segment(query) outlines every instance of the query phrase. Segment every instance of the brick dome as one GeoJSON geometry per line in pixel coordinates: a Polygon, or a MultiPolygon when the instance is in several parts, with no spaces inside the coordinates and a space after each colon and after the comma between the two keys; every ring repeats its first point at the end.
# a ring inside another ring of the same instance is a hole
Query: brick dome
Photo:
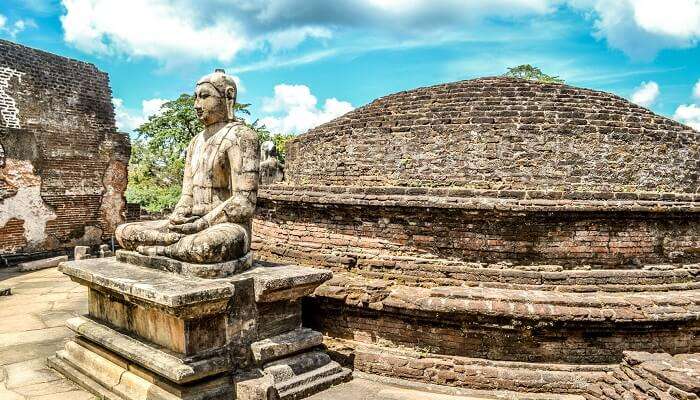
{"type": "Polygon", "coordinates": [[[698,192],[700,148],[697,131],[608,93],[558,84],[543,83],[503,77],[491,77],[444,84],[401,92],[383,97],[299,136],[289,144],[286,167],[288,183],[296,185],[390,186],[454,187],[490,190],[584,192],[666,192],[691,194],[698,192]]]}

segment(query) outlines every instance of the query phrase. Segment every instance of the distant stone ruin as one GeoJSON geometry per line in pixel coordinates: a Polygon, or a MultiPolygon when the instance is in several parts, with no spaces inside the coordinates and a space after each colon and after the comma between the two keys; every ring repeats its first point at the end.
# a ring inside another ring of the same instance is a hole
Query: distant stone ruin
{"type": "Polygon", "coordinates": [[[694,393],[698,388],[678,383],[669,371],[647,377],[638,360],[655,369],[656,358],[630,351],[687,355],[663,358],[685,366],[684,374],[690,374],[700,351],[700,163],[700,133],[613,95],[569,86],[498,77],[451,83],[388,95],[308,132],[287,143],[285,182],[260,187],[254,230],[255,257],[271,262],[297,263],[330,269],[335,273],[305,304],[306,325],[323,332],[337,357],[361,371],[431,383],[480,389],[575,394],[594,399],[627,398],[666,398],[656,392],[694,393]]]}
{"type": "Polygon", "coordinates": [[[108,77],[92,65],[36,50],[0,39],[0,257],[18,256],[49,252],[79,245],[95,245],[110,237],[118,224],[124,221],[125,201],[123,197],[127,181],[127,167],[130,151],[128,136],[116,131],[108,77]]]}

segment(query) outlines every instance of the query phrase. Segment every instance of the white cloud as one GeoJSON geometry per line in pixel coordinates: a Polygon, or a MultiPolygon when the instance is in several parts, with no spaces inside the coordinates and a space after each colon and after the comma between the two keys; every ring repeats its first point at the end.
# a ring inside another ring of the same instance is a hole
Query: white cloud
{"type": "Polygon", "coordinates": [[[631,97],[632,102],[644,107],[649,107],[654,104],[658,97],[660,93],[659,87],[657,83],[653,81],[644,82],[638,87],[635,90],[631,97]]]}
{"type": "Polygon", "coordinates": [[[146,118],[153,115],[158,115],[162,113],[161,106],[168,101],[163,99],[157,98],[142,101],[142,115],[146,118]]]}
{"type": "Polygon", "coordinates": [[[33,19],[19,19],[8,25],[8,20],[6,16],[0,14],[0,34],[4,33],[13,38],[23,31],[28,28],[36,28],[37,26],[33,19]]]}
{"type": "Polygon", "coordinates": [[[689,105],[682,105],[678,107],[674,114],[674,119],[675,119],[690,126],[696,130],[700,131],[700,107],[696,104],[691,104],[689,105]]]}
{"type": "Polygon", "coordinates": [[[700,99],[700,78],[697,83],[694,86],[693,93],[693,97],[697,98],[695,99],[700,99]]]}
{"type": "Polygon", "coordinates": [[[181,62],[188,59],[214,59],[230,62],[241,50],[262,50],[273,54],[295,48],[308,39],[325,40],[332,38],[336,30],[359,27],[390,34],[423,37],[431,34],[440,37],[446,30],[463,32],[477,22],[492,17],[505,17],[512,18],[549,13],[554,10],[553,3],[559,0],[493,0],[486,2],[465,2],[461,0],[418,0],[404,1],[382,0],[338,0],[330,2],[326,0],[197,0],[123,0],[118,2],[111,0],[61,0],[65,12],[61,17],[65,41],[86,52],[109,55],[146,56],[169,62],[181,62]]]}
{"type": "Polygon", "coordinates": [[[233,78],[235,83],[236,83],[237,93],[238,94],[244,93],[246,91],[246,87],[243,84],[239,76],[235,76],[235,75],[231,77],[233,78]]]}
{"type": "Polygon", "coordinates": [[[352,110],[353,106],[349,102],[341,101],[335,98],[326,99],[321,109],[317,107],[317,100],[307,85],[295,85],[282,84],[274,86],[274,98],[267,98],[263,100],[263,112],[273,114],[260,119],[260,122],[266,126],[272,133],[302,133],[314,127],[329,121],[352,110]]]}
{"type": "Polygon", "coordinates": [[[569,4],[575,8],[580,9],[595,17],[594,25],[596,37],[607,40],[609,46],[621,50],[633,58],[644,59],[652,59],[658,51],[665,48],[682,48],[694,46],[700,38],[700,0],[568,0],[569,4]]]}
{"type": "Polygon", "coordinates": [[[148,116],[157,115],[162,112],[161,107],[167,100],[156,98],[142,101],[142,106],[140,111],[136,111],[126,108],[123,103],[123,100],[119,98],[113,98],[112,102],[114,106],[115,117],[117,128],[121,131],[128,132],[132,132],[141,125],[148,121],[148,116]]]}
{"type": "Polygon", "coordinates": [[[221,22],[203,24],[191,16],[190,10],[181,8],[179,2],[168,2],[164,0],[151,0],[147,2],[132,0],[113,1],[109,0],[61,0],[67,12],[61,18],[65,40],[86,52],[102,54],[124,54],[136,56],[146,56],[171,60],[175,61],[184,56],[197,58],[216,59],[222,61],[229,60],[244,47],[244,38],[236,34],[236,25],[228,26],[221,22]]]}
{"type": "MultiPolygon", "coordinates": [[[[110,55],[143,56],[173,63],[200,59],[230,61],[241,51],[260,51],[270,57],[294,49],[307,40],[326,41],[337,35],[361,29],[369,47],[379,39],[391,43],[403,43],[418,39],[428,44],[446,37],[465,38],[476,31],[489,38],[487,27],[503,29],[501,24],[493,22],[507,19],[546,25],[547,19],[538,17],[550,15],[568,5],[593,19],[594,36],[607,41],[610,47],[621,50],[633,58],[650,59],[661,49],[691,47],[700,40],[700,0],[500,0],[478,1],[450,0],[151,0],[60,0],[65,10],[61,18],[65,41],[87,52],[110,55]]],[[[297,59],[304,54],[293,54],[297,59]]]]}
{"type": "Polygon", "coordinates": [[[636,23],[643,29],[651,33],[683,39],[692,39],[700,36],[700,0],[666,0],[662,1],[654,0],[637,0],[631,2],[634,10],[634,18],[636,23]]]}

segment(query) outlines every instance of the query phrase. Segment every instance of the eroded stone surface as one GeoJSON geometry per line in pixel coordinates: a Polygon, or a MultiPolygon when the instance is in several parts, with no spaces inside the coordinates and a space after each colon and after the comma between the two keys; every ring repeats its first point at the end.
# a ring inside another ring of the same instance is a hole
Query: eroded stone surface
{"type": "Polygon", "coordinates": [[[321,284],[332,277],[331,272],[320,269],[291,265],[284,266],[260,266],[240,275],[243,277],[252,277],[255,282],[255,300],[258,302],[270,302],[284,300],[295,300],[311,293],[321,284]]]}
{"type": "Polygon", "coordinates": [[[252,238],[251,223],[256,204],[259,175],[260,154],[257,134],[244,123],[234,118],[233,111],[235,107],[237,89],[234,79],[221,69],[198,80],[195,90],[195,109],[199,118],[205,127],[189,144],[185,162],[182,195],[173,212],[167,220],[129,223],[119,227],[115,234],[122,247],[148,255],[164,256],[191,263],[221,263],[242,258],[249,252],[252,238]]]}
{"type": "Polygon", "coordinates": [[[319,332],[306,328],[299,328],[290,332],[279,335],[256,342],[251,345],[251,349],[256,362],[262,363],[296,353],[300,351],[321,345],[323,341],[323,336],[319,332]]]}
{"type": "Polygon", "coordinates": [[[118,250],[116,256],[118,261],[135,265],[171,272],[190,277],[209,278],[223,278],[232,276],[251,268],[252,264],[252,254],[248,253],[239,259],[221,263],[203,264],[195,264],[185,262],[162,256],[152,255],[154,256],[143,255],[137,252],[132,251],[118,250]]]}
{"type": "Polygon", "coordinates": [[[78,245],[95,245],[112,234],[117,224],[123,222],[124,200],[123,196],[126,184],[126,171],[130,150],[128,135],[116,133],[111,93],[107,75],[92,65],[0,40],[0,127],[2,131],[0,174],[0,254],[27,253],[48,253],[78,245]]]}
{"type": "Polygon", "coordinates": [[[87,284],[92,285],[153,304],[160,307],[167,311],[175,313],[201,305],[209,305],[221,311],[225,307],[229,297],[234,294],[234,287],[224,281],[195,278],[187,278],[172,274],[119,262],[114,258],[105,258],[66,262],[59,266],[60,271],[87,284]]]}

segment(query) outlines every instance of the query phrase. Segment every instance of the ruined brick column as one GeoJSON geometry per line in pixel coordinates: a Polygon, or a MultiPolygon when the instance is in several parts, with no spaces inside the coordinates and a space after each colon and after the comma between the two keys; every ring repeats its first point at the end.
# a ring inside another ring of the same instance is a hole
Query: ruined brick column
{"type": "Polygon", "coordinates": [[[110,238],[116,226],[124,221],[125,206],[124,193],[127,181],[127,167],[130,151],[128,136],[116,131],[108,76],[93,65],[0,40],[0,256],[19,258],[23,256],[59,251],[78,245],[94,245],[110,238]]]}

